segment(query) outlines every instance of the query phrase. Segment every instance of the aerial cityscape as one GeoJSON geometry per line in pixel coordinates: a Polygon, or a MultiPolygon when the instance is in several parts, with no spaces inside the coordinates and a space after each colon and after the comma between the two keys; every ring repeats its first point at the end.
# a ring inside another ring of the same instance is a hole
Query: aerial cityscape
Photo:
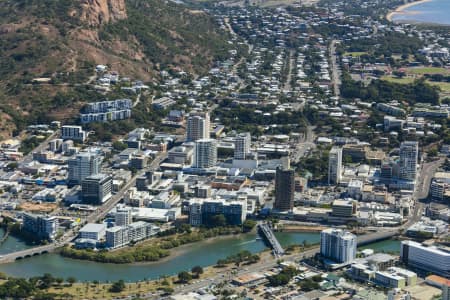
{"type": "Polygon", "coordinates": [[[183,300],[261,299],[295,300],[450,300],[450,29],[450,3],[446,0],[111,0],[3,0],[0,11],[0,299],[160,299],[183,300]]]}

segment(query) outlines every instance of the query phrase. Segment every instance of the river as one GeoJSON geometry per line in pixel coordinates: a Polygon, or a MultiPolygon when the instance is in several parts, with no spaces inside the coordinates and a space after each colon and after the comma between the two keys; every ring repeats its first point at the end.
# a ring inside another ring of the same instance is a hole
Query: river
{"type": "MultiPolygon", "coordinates": [[[[106,264],[73,259],[62,257],[56,254],[47,254],[16,261],[12,263],[0,265],[0,271],[16,277],[28,277],[41,275],[45,273],[50,273],[55,276],[65,278],[72,276],[81,281],[90,281],[97,280],[103,282],[124,279],[131,282],[148,279],[156,279],[164,275],[173,275],[183,270],[189,270],[195,265],[206,266],[214,264],[220,259],[243,250],[247,250],[256,253],[265,250],[267,246],[260,240],[256,240],[256,234],[242,234],[238,236],[222,237],[182,246],[177,250],[178,254],[157,262],[137,264],[106,264]]],[[[320,242],[320,233],[308,233],[276,232],[275,234],[283,247],[294,244],[301,244],[306,240],[309,244],[320,242]]],[[[363,247],[365,248],[373,248],[377,251],[399,251],[399,241],[384,241],[363,247]]],[[[7,241],[0,247],[0,253],[5,253],[22,249],[28,246],[10,236],[7,241]]]]}

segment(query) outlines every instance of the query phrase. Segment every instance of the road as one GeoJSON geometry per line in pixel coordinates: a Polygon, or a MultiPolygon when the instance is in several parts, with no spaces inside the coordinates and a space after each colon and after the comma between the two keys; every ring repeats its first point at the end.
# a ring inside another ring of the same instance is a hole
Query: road
{"type": "Polygon", "coordinates": [[[417,177],[417,182],[415,190],[413,194],[414,209],[407,222],[401,226],[404,230],[420,220],[424,209],[424,204],[419,200],[423,200],[427,198],[429,194],[429,190],[431,181],[436,171],[444,162],[444,158],[437,159],[438,160],[421,164],[421,168],[417,177]]]}
{"type": "Polygon", "coordinates": [[[288,71],[287,75],[286,80],[284,83],[284,85],[283,90],[288,92],[292,90],[291,82],[292,80],[292,75],[295,62],[295,55],[294,57],[295,52],[294,50],[290,50],[289,52],[288,63],[288,71]]]}
{"type": "Polygon", "coordinates": [[[314,132],[314,127],[312,126],[307,126],[307,132],[306,130],[304,141],[296,144],[296,148],[292,151],[291,156],[292,162],[297,163],[302,157],[306,156],[307,152],[315,148],[316,148],[316,144],[314,142],[315,137],[314,132]]]}
{"type": "Polygon", "coordinates": [[[340,96],[340,91],[339,87],[341,83],[340,80],[340,76],[338,66],[337,64],[336,47],[337,40],[332,40],[330,44],[329,51],[330,58],[332,71],[332,81],[334,93],[335,96],[340,96]]]}

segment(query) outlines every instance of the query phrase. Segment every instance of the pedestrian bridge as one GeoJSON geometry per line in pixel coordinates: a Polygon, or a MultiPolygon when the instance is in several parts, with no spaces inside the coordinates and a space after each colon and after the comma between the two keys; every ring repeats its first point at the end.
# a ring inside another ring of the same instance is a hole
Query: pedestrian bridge
{"type": "Polygon", "coordinates": [[[259,231],[268,245],[272,248],[275,255],[276,256],[281,256],[285,254],[284,250],[275,236],[270,226],[266,223],[262,223],[258,225],[258,227],[259,231]]]}

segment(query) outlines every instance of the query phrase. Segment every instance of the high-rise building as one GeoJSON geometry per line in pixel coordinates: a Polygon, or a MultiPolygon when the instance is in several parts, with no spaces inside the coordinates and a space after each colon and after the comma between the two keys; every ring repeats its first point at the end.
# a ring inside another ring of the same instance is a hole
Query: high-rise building
{"type": "Polygon", "coordinates": [[[334,147],[330,150],[329,155],[328,177],[328,184],[339,184],[341,180],[342,168],[342,148],[336,147],[334,147]]]}
{"type": "Polygon", "coordinates": [[[291,210],[293,209],[295,188],[295,174],[294,170],[290,168],[289,164],[279,167],[278,167],[276,171],[275,186],[275,199],[274,208],[281,211],[291,210]]]}
{"type": "Polygon", "coordinates": [[[349,232],[338,229],[330,228],[322,231],[321,234],[320,251],[321,255],[334,261],[338,263],[348,263],[354,260],[356,256],[357,248],[357,240],[356,236],[349,232]]]}
{"type": "Polygon", "coordinates": [[[132,218],[131,209],[129,208],[118,208],[115,215],[115,225],[118,226],[124,226],[128,225],[132,223],[132,218]]]}
{"type": "Polygon", "coordinates": [[[418,142],[412,141],[406,141],[401,143],[400,148],[400,158],[399,162],[400,176],[401,179],[410,180],[415,180],[416,176],[418,160],[418,142]]]}
{"type": "Polygon", "coordinates": [[[205,112],[202,116],[200,115],[196,115],[190,116],[187,120],[187,128],[186,132],[187,136],[187,141],[196,141],[200,139],[206,139],[210,138],[210,120],[209,113],[205,112]]]}
{"type": "Polygon", "coordinates": [[[112,195],[112,177],[108,175],[104,174],[98,174],[85,177],[82,181],[82,197],[84,202],[87,203],[97,204],[101,204],[109,199],[112,195]]]}
{"type": "Polygon", "coordinates": [[[245,132],[247,133],[242,133],[236,136],[234,143],[235,145],[234,155],[234,159],[241,160],[243,160],[247,159],[250,152],[251,138],[251,136],[249,132],[245,132]]]}
{"type": "Polygon", "coordinates": [[[407,265],[445,277],[450,279],[450,252],[444,248],[433,247],[427,247],[419,243],[412,241],[402,241],[401,246],[400,253],[400,257],[403,262],[407,265]]]}
{"type": "Polygon", "coordinates": [[[22,213],[23,223],[23,229],[34,234],[39,238],[51,241],[55,239],[57,233],[58,225],[58,219],[54,216],[50,216],[36,215],[29,213],[22,213]]]}
{"type": "Polygon", "coordinates": [[[71,185],[81,184],[82,180],[87,177],[92,175],[99,174],[100,170],[102,158],[94,153],[86,152],[82,152],[84,153],[80,153],[73,158],[68,161],[68,184],[71,185]]]}
{"type": "Polygon", "coordinates": [[[217,162],[217,144],[216,140],[212,139],[201,139],[196,141],[195,145],[194,166],[196,168],[209,168],[215,166],[217,162]]]}

